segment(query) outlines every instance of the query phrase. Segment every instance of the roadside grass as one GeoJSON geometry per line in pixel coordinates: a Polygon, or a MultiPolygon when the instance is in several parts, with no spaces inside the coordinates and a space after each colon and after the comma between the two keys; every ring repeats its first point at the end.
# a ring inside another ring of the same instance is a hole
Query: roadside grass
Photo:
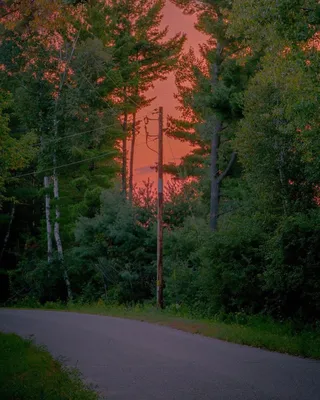
{"type": "Polygon", "coordinates": [[[0,332],[0,400],[98,400],[99,397],[97,393],[89,389],[81,380],[79,372],[65,368],[57,361],[43,348],[34,345],[31,340],[25,340],[14,334],[5,334],[0,332]]]}
{"type": "Polygon", "coordinates": [[[197,318],[187,310],[172,308],[164,310],[158,310],[152,305],[146,305],[126,306],[106,304],[102,301],[92,304],[83,304],[71,303],[67,305],[49,302],[44,305],[36,304],[20,304],[18,308],[36,308],[40,309],[93,314],[133,319],[158,324],[191,333],[201,335],[239,344],[255,347],[292,355],[316,359],[320,359],[320,329],[312,329],[307,327],[297,330],[293,324],[289,322],[277,322],[266,316],[249,316],[241,314],[222,316],[217,316],[211,319],[197,318]]]}

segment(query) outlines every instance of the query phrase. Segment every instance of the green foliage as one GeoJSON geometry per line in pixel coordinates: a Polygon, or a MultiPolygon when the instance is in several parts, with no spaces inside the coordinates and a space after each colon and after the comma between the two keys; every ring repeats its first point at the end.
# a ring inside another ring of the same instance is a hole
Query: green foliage
{"type": "MultiPolygon", "coordinates": [[[[234,145],[233,141],[237,124],[243,115],[243,104],[244,92],[251,77],[254,73],[259,62],[259,54],[250,54],[242,64],[237,60],[243,55],[244,47],[237,37],[231,37],[227,35],[228,22],[224,17],[230,10],[231,2],[225,1],[212,2],[208,1],[198,2],[192,1],[176,1],[186,12],[190,11],[189,7],[198,9],[196,28],[208,36],[207,42],[200,47],[201,58],[197,57],[193,49],[182,56],[179,62],[179,69],[176,74],[176,82],[178,93],[179,107],[176,108],[181,112],[181,118],[171,118],[168,132],[171,137],[187,142],[194,148],[182,160],[179,166],[167,165],[165,170],[175,176],[200,178],[203,184],[209,187],[212,180],[210,169],[213,151],[211,145],[217,121],[221,121],[222,127],[218,134],[216,167],[219,174],[226,169],[230,160],[230,156],[234,150],[234,145]]],[[[236,175],[238,166],[234,165],[230,173],[236,175]]]]}
{"type": "Polygon", "coordinates": [[[33,146],[36,139],[35,135],[31,133],[26,134],[20,139],[14,137],[10,131],[10,108],[12,105],[12,97],[10,93],[0,89],[0,152],[1,156],[0,161],[0,208],[5,197],[4,195],[5,189],[8,179],[12,178],[10,183],[10,179],[9,184],[14,180],[14,172],[21,170],[29,164],[36,154],[36,150],[33,146]]]}
{"type": "Polygon", "coordinates": [[[319,209],[306,213],[295,214],[280,219],[269,209],[259,210],[261,203],[258,197],[253,203],[248,196],[238,195],[238,206],[222,217],[222,228],[213,235],[207,230],[205,220],[193,219],[185,220],[184,226],[167,233],[165,244],[166,288],[166,297],[168,304],[178,304],[180,308],[186,307],[195,315],[200,315],[211,318],[220,313],[269,314],[278,319],[290,318],[295,321],[312,321],[320,316],[319,303],[319,264],[320,266],[318,251],[319,245],[319,209]]]}
{"type": "MultiPolygon", "coordinates": [[[[56,83],[44,78],[48,71],[57,71],[60,56],[68,60],[69,41],[61,54],[36,42],[32,34],[24,43],[17,42],[12,32],[4,32],[0,57],[0,78],[3,89],[0,93],[1,176],[0,195],[13,199],[18,205],[4,259],[10,277],[13,299],[23,296],[54,308],[56,301],[65,301],[66,293],[63,275],[67,269],[76,302],[83,305],[103,299],[109,303],[138,303],[154,300],[156,280],[156,193],[151,181],[135,189],[132,201],[127,200],[114,183],[118,172],[119,142],[125,140],[132,128],[130,117],[127,128],[118,117],[132,114],[151,102],[145,93],[158,80],[164,80],[169,72],[175,71],[181,118],[170,118],[167,134],[190,145],[192,149],[179,165],[172,163],[164,168],[176,178],[166,189],[164,211],[165,235],[164,246],[165,302],[169,309],[239,325],[220,337],[242,337],[237,341],[300,354],[312,354],[310,349],[302,349],[303,334],[290,350],[291,331],[282,332],[279,342],[273,336],[252,334],[250,323],[257,324],[258,330],[267,329],[269,315],[282,321],[290,319],[290,326],[301,330],[304,324],[320,320],[320,262],[319,258],[320,202],[319,68],[320,62],[316,33],[319,29],[319,7],[313,0],[211,1],[176,0],[186,13],[197,12],[197,28],[208,35],[208,43],[200,47],[201,58],[192,50],[179,57],[185,39],[182,34],[166,40],[167,29],[160,28],[163,0],[113,1],[107,2],[91,2],[85,6],[91,29],[82,31],[70,64],[72,72],[63,84],[56,103],[56,83]],[[59,219],[65,256],[64,267],[54,253],[51,263],[47,263],[43,202],[44,194],[51,194],[51,221],[55,221],[54,207],[59,204],[61,215],[59,219]],[[215,156],[216,179],[228,169],[231,153],[236,152],[238,158],[216,192],[219,199],[219,230],[213,234],[207,230],[212,176],[210,152],[215,156]],[[43,176],[12,179],[17,170],[51,169],[54,157],[59,165],[71,164],[59,171],[60,199],[52,200],[52,188],[41,190],[43,176]],[[37,160],[30,149],[34,135],[42,145],[37,160]],[[35,65],[30,65],[24,57],[28,49],[37,53],[35,65]],[[217,136],[213,135],[218,120],[222,123],[217,136]],[[218,138],[212,152],[211,141],[213,136],[218,138]]],[[[10,219],[11,203],[5,202],[2,223],[5,239],[10,219]]]]}
{"type": "Polygon", "coordinates": [[[250,219],[241,219],[241,226],[234,216],[227,229],[211,235],[205,226],[205,221],[201,224],[197,221],[197,225],[189,223],[181,230],[173,233],[170,239],[175,250],[175,257],[169,256],[167,261],[171,268],[171,275],[168,284],[172,301],[184,304],[195,312],[205,316],[213,316],[221,310],[228,312],[244,311],[248,313],[261,311],[263,300],[261,296],[261,289],[262,283],[259,277],[263,271],[261,265],[263,261],[263,254],[261,249],[264,236],[258,223],[250,219]]]}
{"type": "Polygon", "coordinates": [[[202,304],[202,297],[203,289],[200,285],[202,270],[202,261],[201,254],[203,249],[204,243],[207,243],[209,234],[206,221],[198,218],[188,218],[185,223],[184,226],[167,233],[165,237],[165,243],[164,262],[167,276],[165,293],[168,304],[176,304],[180,306],[187,307],[192,310],[198,310],[199,312],[204,310],[204,304],[202,304]]]}
{"type": "Polygon", "coordinates": [[[268,243],[267,254],[267,264],[263,275],[263,279],[265,283],[264,289],[268,292],[267,306],[276,317],[283,317],[290,315],[298,320],[307,319],[312,320],[313,316],[320,316],[320,260],[318,251],[319,247],[320,210],[318,209],[304,214],[300,213],[283,219],[270,239],[268,243]]]}
{"type": "Polygon", "coordinates": [[[80,373],[76,370],[68,370],[55,360],[51,356],[44,348],[37,347],[29,340],[24,340],[16,335],[0,333],[0,379],[1,395],[3,399],[23,399],[28,400],[44,398],[50,400],[66,400],[70,399],[79,400],[98,400],[98,394],[88,389],[81,380],[80,373]]]}
{"type": "Polygon", "coordinates": [[[40,258],[36,251],[28,250],[24,255],[17,268],[9,271],[11,297],[11,301],[15,301],[25,296],[41,303],[49,301],[65,300],[67,296],[63,278],[63,268],[57,254],[55,254],[51,263],[48,263],[47,260],[40,258]]]}
{"type": "MultiPolygon", "coordinates": [[[[167,76],[175,67],[185,40],[185,35],[178,34],[167,40],[168,28],[161,29],[160,25],[163,17],[162,12],[165,2],[161,0],[126,0],[114,1],[106,2],[96,2],[89,11],[92,16],[91,31],[92,35],[100,38],[110,53],[112,60],[112,66],[105,75],[106,81],[113,86],[112,94],[117,100],[117,105],[123,114],[132,114],[151,103],[154,99],[146,97],[146,92],[153,87],[156,80],[165,80],[167,76]]],[[[123,126],[125,137],[127,136],[127,127],[123,126]]]]}
{"type": "Polygon", "coordinates": [[[155,259],[156,249],[155,230],[153,225],[145,226],[143,222],[145,217],[137,207],[132,206],[115,190],[103,192],[101,200],[102,204],[100,213],[91,219],[82,217],[76,226],[75,237],[77,246],[73,248],[68,256],[69,271],[73,281],[74,291],[85,301],[96,300],[102,296],[106,296],[106,298],[122,302],[140,301],[151,297],[154,290],[155,280],[155,259]]]}
{"type": "Polygon", "coordinates": [[[282,204],[284,212],[297,211],[314,206],[315,186],[319,179],[319,155],[320,145],[318,127],[318,119],[319,111],[318,102],[319,92],[316,86],[314,72],[305,63],[306,59],[304,54],[292,52],[286,56],[278,58],[276,63],[272,55],[264,58],[264,67],[253,79],[245,95],[244,103],[245,117],[241,123],[236,142],[242,163],[246,169],[246,173],[252,184],[259,185],[260,195],[267,195],[271,204],[276,207],[282,204]]]}
{"type": "Polygon", "coordinates": [[[238,35],[244,39],[246,43],[255,48],[263,48],[266,44],[274,49],[279,44],[279,39],[295,43],[308,40],[318,31],[320,20],[320,11],[319,4],[314,0],[263,0],[258,2],[254,0],[233,0],[233,5],[231,15],[231,23],[229,26],[229,32],[233,35],[238,35]]]}

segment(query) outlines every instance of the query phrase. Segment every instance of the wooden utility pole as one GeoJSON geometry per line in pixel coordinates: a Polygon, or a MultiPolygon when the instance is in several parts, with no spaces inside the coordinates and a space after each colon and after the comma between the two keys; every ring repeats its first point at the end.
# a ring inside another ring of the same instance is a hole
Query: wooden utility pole
{"type": "Polygon", "coordinates": [[[130,159],[129,176],[129,199],[131,203],[133,199],[133,185],[134,163],[135,148],[135,144],[137,129],[136,113],[133,114],[132,129],[131,149],[130,155],[130,159]]]}
{"type": "Polygon", "coordinates": [[[125,111],[124,116],[124,118],[122,126],[124,137],[122,143],[122,173],[121,171],[122,179],[122,192],[126,198],[127,192],[127,139],[128,119],[128,115],[127,111],[125,111]]]}
{"type": "Polygon", "coordinates": [[[163,309],[164,305],[163,296],[163,107],[159,107],[159,122],[158,145],[158,202],[157,225],[157,308],[163,309]]]}

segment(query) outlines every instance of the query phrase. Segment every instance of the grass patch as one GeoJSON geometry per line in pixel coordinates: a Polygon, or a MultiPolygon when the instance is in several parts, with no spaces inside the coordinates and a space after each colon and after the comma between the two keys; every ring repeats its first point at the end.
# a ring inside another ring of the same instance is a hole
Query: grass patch
{"type": "Polygon", "coordinates": [[[94,304],[68,304],[67,306],[60,303],[47,303],[43,306],[37,305],[25,305],[25,308],[37,308],[102,315],[132,319],[154,323],[170,327],[195,334],[200,334],[209,337],[215,338],[226,341],[303,357],[316,359],[320,359],[320,332],[319,328],[315,330],[307,328],[297,331],[291,323],[287,322],[280,323],[275,321],[270,318],[262,316],[231,315],[222,317],[218,316],[212,319],[203,319],[195,318],[189,311],[177,310],[173,308],[162,311],[157,310],[154,306],[142,305],[137,305],[132,307],[112,305],[105,304],[102,300],[94,304]]]}
{"type": "Polygon", "coordinates": [[[35,346],[30,340],[25,340],[14,334],[5,334],[0,332],[0,398],[3,400],[98,400],[98,394],[86,387],[82,381],[78,371],[66,369],[47,352],[44,348],[35,346]]]}

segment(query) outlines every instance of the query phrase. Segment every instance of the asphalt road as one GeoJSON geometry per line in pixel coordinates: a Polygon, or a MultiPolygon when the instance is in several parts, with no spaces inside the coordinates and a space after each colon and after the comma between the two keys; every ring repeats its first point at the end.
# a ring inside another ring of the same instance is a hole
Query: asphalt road
{"type": "Polygon", "coordinates": [[[320,362],[302,359],[220,341],[186,333],[168,328],[137,321],[99,316],[61,312],[0,309],[0,331],[14,332],[24,337],[34,335],[37,343],[46,345],[49,351],[56,357],[65,356],[67,364],[78,367],[88,382],[98,385],[100,392],[109,400],[208,400],[320,400],[320,362]]]}

